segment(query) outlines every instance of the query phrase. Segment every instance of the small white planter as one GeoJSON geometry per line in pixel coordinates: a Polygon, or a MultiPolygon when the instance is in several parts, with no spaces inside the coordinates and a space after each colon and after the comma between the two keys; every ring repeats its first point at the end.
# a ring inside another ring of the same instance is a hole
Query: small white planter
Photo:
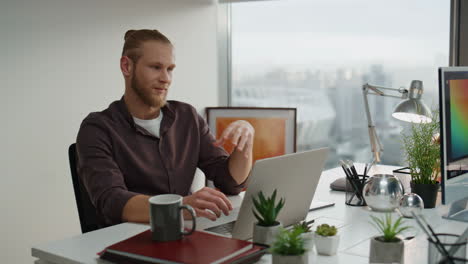
{"type": "Polygon", "coordinates": [[[404,263],[404,243],[401,239],[397,242],[383,242],[376,239],[382,236],[377,236],[370,239],[370,246],[369,263],[404,263]]]}
{"type": "Polygon", "coordinates": [[[305,264],[309,263],[308,260],[308,255],[307,253],[303,253],[305,254],[295,256],[291,255],[283,255],[273,254],[272,257],[272,264],[305,264]]]}
{"type": "Polygon", "coordinates": [[[277,225],[273,226],[269,226],[267,227],[258,225],[257,223],[254,224],[253,231],[253,242],[256,243],[270,246],[274,242],[279,231],[282,226],[281,222],[278,222],[277,225]]]}
{"type": "Polygon", "coordinates": [[[318,254],[331,256],[336,254],[338,248],[339,242],[339,235],[331,236],[323,236],[316,234],[314,236],[316,250],[318,254]]]}
{"type": "Polygon", "coordinates": [[[305,243],[304,244],[306,249],[312,249],[314,246],[314,234],[311,230],[311,232],[302,233],[301,236],[303,238],[305,243]]]}

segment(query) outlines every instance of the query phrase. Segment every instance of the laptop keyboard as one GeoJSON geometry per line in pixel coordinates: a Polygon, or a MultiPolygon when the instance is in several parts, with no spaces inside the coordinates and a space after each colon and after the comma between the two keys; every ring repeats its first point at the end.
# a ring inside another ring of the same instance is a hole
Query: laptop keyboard
{"type": "Polygon", "coordinates": [[[227,223],[216,226],[211,227],[204,230],[224,235],[231,235],[236,221],[230,221],[232,222],[227,222],[227,223]]]}

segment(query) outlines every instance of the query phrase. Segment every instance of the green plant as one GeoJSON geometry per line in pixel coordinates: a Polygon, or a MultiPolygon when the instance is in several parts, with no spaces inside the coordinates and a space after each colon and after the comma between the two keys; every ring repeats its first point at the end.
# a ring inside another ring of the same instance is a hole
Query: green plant
{"type": "Polygon", "coordinates": [[[372,215],[371,216],[373,222],[372,223],[376,228],[378,231],[382,233],[382,238],[383,242],[396,242],[400,240],[396,237],[396,236],[405,230],[411,228],[408,226],[401,226],[405,223],[401,220],[404,218],[400,217],[394,222],[392,221],[392,217],[390,213],[387,213],[382,219],[372,215]]]}
{"type": "Polygon", "coordinates": [[[266,198],[261,191],[257,194],[258,200],[254,197],[252,197],[255,209],[252,210],[255,216],[258,221],[258,225],[263,226],[272,226],[277,223],[276,219],[281,209],[283,208],[285,201],[282,197],[276,205],[276,198],[277,190],[275,189],[271,197],[266,198]]]}
{"type": "Polygon", "coordinates": [[[307,223],[308,222],[304,221],[303,222],[296,224],[295,224],[293,228],[296,229],[300,230],[303,232],[301,233],[306,233],[311,231],[311,229],[312,225],[307,223]]]}
{"type": "Polygon", "coordinates": [[[283,255],[300,255],[304,254],[306,250],[305,245],[305,239],[300,235],[303,233],[302,229],[296,228],[290,229],[292,230],[281,229],[278,235],[277,235],[276,239],[271,248],[271,252],[274,254],[283,255]]]}
{"type": "Polygon", "coordinates": [[[337,231],[336,227],[335,226],[331,226],[327,224],[322,224],[318,226],[315,232],[317,234],[323,236],[332,236],[336,235],[337,231]]]}
{"type": "Polygon", "coordinates": [[[405,157],[409,167],[413,183],[418,184],[436,184],[437,173],[440,166],[438,161],[440,157],[440,144],[433,138],[439,131],[438,113],[434,110],[433,112],[432,122],[428,123],[413,123],[411,127],[410,133],[402,132],[403,140],[403,146],[405,150],[405,157]]]}

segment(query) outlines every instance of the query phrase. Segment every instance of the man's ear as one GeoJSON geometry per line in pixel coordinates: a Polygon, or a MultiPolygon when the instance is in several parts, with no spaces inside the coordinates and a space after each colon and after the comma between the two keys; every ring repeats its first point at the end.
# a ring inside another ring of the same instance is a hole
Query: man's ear
{"type": "Polygon", "coordinates": [[[120,67],[122,72],[125,77],[130,77],[132,74],[133,69],[134,71],[134,66],[133,62],[130,58],[126,56],[122,56],[120,60],[120,67]]]}

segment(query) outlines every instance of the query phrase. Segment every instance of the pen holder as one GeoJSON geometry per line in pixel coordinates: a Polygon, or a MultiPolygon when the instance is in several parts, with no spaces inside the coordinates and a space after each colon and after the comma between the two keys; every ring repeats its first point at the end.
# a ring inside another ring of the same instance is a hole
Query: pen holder
{"type": "Polygon", "coordinates": [[[353,178],[347,177],[346,180],[346,187],[345,204],[353,206],[366,206],[366,203],[363,197],[362,192],[365,183],[369,176],[362,175],[358,175],[358,177],[357,178],[353,178]]]}
{"type": "Polygon", "coordinates": [[[466,257],[466,253],[467,241],[465,240],[457,243],[457,238],[458,240],[459,235],[453,234],[439,233],[435,234],[440,241],[435,241],[428,237],[429,246],[428,247],[428,264],[450,263],[459,264],[468,262],[468,260],[466,257]],[[440,246],[442,246],[448,251],[452,250],[456,253],[450,254],[449,252],[452,262],[444,258],[444,256],[440,251],[440,246]]]}

